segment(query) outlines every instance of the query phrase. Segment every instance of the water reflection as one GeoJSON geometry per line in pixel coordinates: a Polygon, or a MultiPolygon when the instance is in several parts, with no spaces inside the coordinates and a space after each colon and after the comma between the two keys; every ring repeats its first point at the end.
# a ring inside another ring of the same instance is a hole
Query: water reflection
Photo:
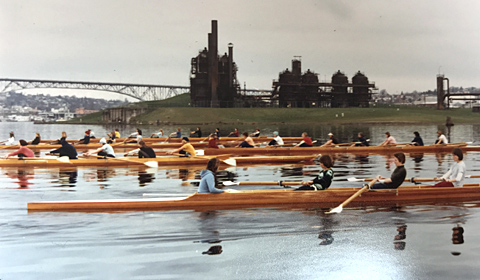
{"type": "Polygon", "coordinates": [[[33,185],[33,183],[28,181],[34,179],[34,168],[32,167],[20,167],[22,168],[11,169],[7,169],[5,170],[5,174],[10,178],[17,181],[13,181],[19,185],[18,189],[28,189],[30,185],[33,185]]]}
{"type": "Polygon", "coordinates": [[[464,242],[464,235],[463,237],[464,229],[459,225],[458,225],[453,228],[452,229],[453,233],[452,234],[452,242],[454,245],[459,244],[463,244],[464,242]]]}
{"type": "MultiPolygon", "coordinates": [[[[199,230],[201,233],[201,239],[200,243],[204,243],[213,244],[221,242],[220,235],[218,228],[219,227],[218,220],[218,211],[206,211],[199,214],[199,230]]],[[[206,251],[202,252],[202,254],[214,255],[221,254],[223,250],[222,246],[216,245],[211,247],[206,251]]]]}
{"type": "Polygon", "coordinates": [[[406,233],[407,225],[401,225],[397,227],[397,233],[394,238],[394,249],[397,250],[404,250],[406,245],[406,242],[401,240],[405,240],[406,237],[406,233]]]}
{"type": "Polygon", "coordinates": [[[59,173],[59,177],[58,181],[61,187],[75,187],[75,186],[77,182],[78,173],[77,168],[60,168],[59,173]]]}
{"type": "Polygon", "coordinates": [[[139,186],[141,187],[145,187],[147,184],[152,183],[155,178],[155,173],[156,175],[157,168],[148,168],[144,170],[138,170],[138,176],[139,186]]]}

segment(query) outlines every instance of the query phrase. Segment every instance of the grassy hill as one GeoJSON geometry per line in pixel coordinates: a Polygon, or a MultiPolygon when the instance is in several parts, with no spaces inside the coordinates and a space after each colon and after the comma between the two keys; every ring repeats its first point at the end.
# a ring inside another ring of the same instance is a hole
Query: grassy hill
{"type": "MultiPolygon", "coordinates": [[[[451,117],[453,123],[478,123],[480,119],[480,113],[473,113],[471,109],[460,109],[438,110],[431,108],[404,106],[357,108],[234,108],[197,108],[187,107],[191,99],[187,93],[167,100],[136,103],[129,106],[139,106],[148,108],[146,113],[136,117],[134,121],[140,123],[150,123],[158,120],[162,123],[179,124],[202,124],[225,123],[317,123],[334,124],[357,123],[426,123],[445,124],[447,117],[451,117]]],[[[96,123],[101,122],[101,112],[82,117],[75,122],[90,123],[96,123]]]]}

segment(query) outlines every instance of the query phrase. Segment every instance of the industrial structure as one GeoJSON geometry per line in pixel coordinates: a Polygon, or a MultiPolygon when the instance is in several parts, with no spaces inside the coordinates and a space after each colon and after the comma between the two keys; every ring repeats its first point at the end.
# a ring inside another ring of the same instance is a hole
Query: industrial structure
{"type": "Polygon", "coordinates": [[[318,75],[309,69],[302,75],[301,64],[301,57],[297,56],[292,61],[292,72],[287,69],[279,74],[279,79],[273,82],[273,99],[278,100],[278,107],[300,107],[304,108],[315,107],[368,107],[375,84],[369,82],[368,77],[359,71],[354,76],[350,84],[348,78],[344,73],[338,71],[332,75],[331,83],[325,82],[319,82],[318,75]]]}
{"type": "Polygon", "coordinates": [[[233,59],[233,43],[228,44],[228,55],[226,52],[221,58],[218,54],[218,29],[216,20],[212,20],[211,25],[211,33],[208,34],[208,47],[203,50],[195,57],[191,59],[190,91],[191,101],[191,106],[198,107],[234,107],[239,89],[239,85],[236,78],[237,67],[233,59]]]}

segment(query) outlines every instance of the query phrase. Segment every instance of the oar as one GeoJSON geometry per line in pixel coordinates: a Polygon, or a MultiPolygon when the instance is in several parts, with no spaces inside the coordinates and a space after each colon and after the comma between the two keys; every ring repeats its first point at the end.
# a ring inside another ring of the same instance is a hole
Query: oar
{"type": "MultiPolygon", "coordinates": [[[[405,179],[404,182],[413,182],[411,183],[419,182],[438,181],[438,179],[436,180],[433,178],[415,178],[413,177],[409,179],[405,179]]],[[[364,178],[364,179],[353,177],[351,177],[346,179],[350,182],[369,182],[375,179],[371,178],[364,178]]],[[[465,178],[480,178],[480,175],[465,175],[465,178]]]]}
{"type": "Polygon", "coordinates": [[[51,156],[47,156],[43,158],[37,158],[23,157],[22,160],[43,160],[43,161],[47,159],[53,159],[57,160],[61,162],[68,163],[70,162],[70,160],[68,156],[57,157],[51,156]]]}
{"type": "Polygon", "coordinates": [[[150,167],[154,168],[158,168],[158,162],[156,161],[150,161],[142,162],[129,159],[130,158],[114,158],[120,160],[137,164],[142,163],[147,166],[150,167]]]}
{"type": "Polygon", "coordinates": [[[334,146],[350,146],[359,142],[350,142],[348,143],[343,143],[337,144],[334,146]]]}
{"type": "Polygon", "coordinates": [[[364,192],[368,191],[371,186],[378,181],[376,180],[378,179],[374,179],[367,185],[366,185],[338,206],[325,213],[326,214],[337,213],[341,213],[344,207],[353,200],[364,192]]]}
{"type": "Polygon", "coordinates": [[[225,186],[229,186],[248,185],[277,185],[281,186],[292,185],[300,185],[303,183],[299,181],[293,181],[287,182],[283,181],[273,182],[240,182],[224,181],[223,184],[225,186]]]}

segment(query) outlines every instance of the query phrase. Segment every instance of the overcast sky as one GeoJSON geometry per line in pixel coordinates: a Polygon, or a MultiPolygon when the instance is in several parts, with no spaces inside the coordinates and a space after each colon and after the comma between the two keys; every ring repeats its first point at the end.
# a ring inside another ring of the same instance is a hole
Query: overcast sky
{"type": "Polygon", "coordinates": [[[206,0],[188,1],[181,0],[167,1],[120,0],[90,1],[49,1],[43,0],[21,1],[0,0],[0,78],[40,79],[180,85],[189,85],[190,60],[207,45],[207,35],[211,30],[211,19],[218,19],[219,41],[219,55],[228,51],[227,43],[234,43],[234,60],[239,68],[237,77],[242,86],[245,81],[247,88],[270,89],[279,72],[291,67],[293,56],[302,56],[302,71],[309,69],[319,75],[320,80],[330,80],[333,73],[340,69],[350,78],[360,69],[377,87],[394,94],[404,91],[422,91],[436,88],[436,75],[441,73],[450,79],[450,86],[480,87],[480,1],[421,0],[393,1],[382,0],[358,1],[283,0],[267,1],[263,0],[221,1],[206,0]]]}

